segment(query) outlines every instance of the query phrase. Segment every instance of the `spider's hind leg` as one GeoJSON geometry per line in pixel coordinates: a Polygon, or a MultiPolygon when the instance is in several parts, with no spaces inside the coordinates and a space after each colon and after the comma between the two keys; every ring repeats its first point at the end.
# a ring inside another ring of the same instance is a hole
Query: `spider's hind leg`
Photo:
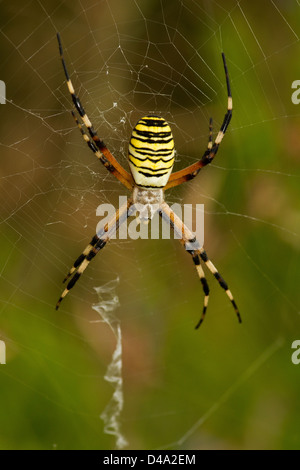
{"type": "Polygon", "coordinates": [[[64,298],[68,293],[74,286],[91,261],[96,255],[106,244],[109,239],[108,235],[105,239],[99,238],[96,234],[93,238],[93,240],[97,238],[98,240],[93,246],[89,244],[82,254],[78,257],[73,266],[66,277],[63,282],[65,282],[69,277],[73,275],[73,276],[62,293],[56,305],[56,310],[58,310],[60,304],[64,298]]]}
{"type": "Polygon", "coordinates": [[[238,308],[231,292],[229,289],[227,284],[214,265],[210,260],[206,252],[194,236],[193,234],[177,215],[171,209],[165,201],[161,205],[160,214],[164,219],[168,221],[173,229],[179,236],[181,244],[185,247],[186,251],[191,255],[201,282],[205,297],[204,298],[204,304],[201,318],[196,326],[197,329],[205,318],[209,296],[209,288],[200,262],[203,261],[207,267],[217,280],[222,288],[224,289],[232,304],[236,313],[239,322],[241,322],[241,317],[238,308]]]}
{"type": "Polygon", "coordinates": [[[191,255],[198,275],[201,282],[204,295],[203,307],[202,312],[200,319],[195,328],[199,328],[204,319],[206,314],[209,297],[209,287],[203,270],[201,265],[199,253],[200,245],[192,233],[184,224],[181,220],[171,209],[166,202],[162,202],[159,213],[161,217],[167,221],[175,232],[179,235],[179,240],[184,247],[187,252],[191,255]]]}
{"type": "Polygon", "coordinates": [[[56,310],[58,309],[63,299],[74,286],[91,261],[96,255],[107,243],[115,233],[121,224],[126,221],[129,215],[129,210],[132,204],[132,200],[130,198],[115,214],[105,225],[99,233],[95,234],[91,241],[79,257],[78,257],[69,271],[63,282],[73,276],[69,281],[66,287],[62,293],[56,305],[56,310]]]}
{"type": "Polygon", "coordinates": [[[73,274],[83,261],[96,244],[99,240],[99,238],[96,233],[92,239],[91,241],[84,250],[81,255],[77,258],[72,267],[69,271],[65,278],[64,277],[63,283],[65,283],[69,278],[69,277],[73,275],[73,274]]]}
{"type": "Polygon", "coordinates": [[[205,317],[206,312],[209,298],[209,287],[203,270],[200,263],[200,258],[198,254],[196,254],[192,253],[193,262],[194,262],[197,272],[201,282],[204,294],[204,302],[202,314],[200,319],[195,328],[196,329],[198,329],[203,321],[205,317]]]}
{"type": "Polygon", "coordinates": [[[199,251],[199,255],[201,259],[205,264],[207,267],[217,280],[222,288],[224,289],[232,304],[236,313],[239,322],[241,323],[241,316],[239,310],[231,292],[227,284],[214,265],[208,257],[207,253],[206,252],[202,246],[199,251]]]}

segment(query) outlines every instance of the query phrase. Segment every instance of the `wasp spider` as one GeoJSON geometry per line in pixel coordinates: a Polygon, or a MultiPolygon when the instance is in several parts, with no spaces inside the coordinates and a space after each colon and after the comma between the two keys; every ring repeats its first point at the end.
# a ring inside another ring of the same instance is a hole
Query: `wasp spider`
{"type": "Polygon", "coordinates": [[[201,263],[202,261],[215,277],[229,298],[240,323],[241,318],[234,298],[225,281],[209,258],[204,248],[200,245],[191,232],[171,209],[164,199],[164,191],[192,179],[199,173],[200,169],[210,163],[214,159],[232,116],[232,100],[228,72],[224,52],[222,56],[227,86],[228,100],[227,111],[220,129],[214,141],[212,139],[212,118],[209,123],[209,139],[207,148],[200,160],[184,169],[171,174],[174,162],[174,143],[172,133],[169,125],[163,118],[156,115],[148,115],[139,120],[134,128],[130,139],[128,156],[131,173],[127,172],[112,155],[103,141],[98,136],[81,103],[80,99],[76,94],[67,70],[59,34],[57,33],[60,55],[69,91],[76,109],[79,115],[79,121],[72,110],[72,114],[81,133],[86,143],[103,165],[127,188],[132,191],[132,196],[106,225],[101,233],[96,233],[81,255],[77,258],[64,280],[71,278],[56,305],[57,310],[62,300],[74,286],[91,261],[96,255],[107,243],[120,226],[130,214],[130,208],[136,204],[141,204],[157,208],[160,216],[167,221],[176,232],[180,234],[180,241],[192,258],[202,285],[204,293],[204,303],[201,317],[196,327],[197,329],[204,319],[207,308],[209,296],[209,287],[201,263]]]}

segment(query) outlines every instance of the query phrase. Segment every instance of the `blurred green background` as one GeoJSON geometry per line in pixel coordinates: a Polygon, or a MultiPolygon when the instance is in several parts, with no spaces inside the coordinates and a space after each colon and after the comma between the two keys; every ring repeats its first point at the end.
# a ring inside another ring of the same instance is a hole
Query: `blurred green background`
{"type": "Polygon", "coordinates": [[[292,82],[300,78],[300,8],[297,1],[152,1],[85,1],[63,2],[54,0],[46,2],[13,2],[1,4],[1,79],[6,83],[7,103],[0,106],[1,183],[0,284],[0,339],[6,343],[6,365],[0,365],[0,449],[115,449],[115,437],[104,433],[100,415],[108,404],[114,388],[103,378],[115,347],[115,336],[92,307],[98,300],[94,288],[119,278],[114,294],[120,301],[114,313],[122,322],[124,407],[119,421],[129,449],[300,449],[300,366],[291,362],[293,340],[300,339],[299,297],[299,201],[300,107],[291,102],[292,82]],[[177,150],[176,171],[200,158],[207,144],[209,116],[213,116],[216,132],[226,110],[226,90],[220,52],[226,53],[233,94],[234,111],[232,122],[213,165],[202,170],[196,180],[166,192],[168,203],[205,203],[205,249],[231,287],[244,321],[240,326],[226,296],[208,272],[211,293],[207,317],[200,330],[193,330],[202,309],[203,295],[192,261],[175,240],[114,240],[101,252],[56,313],[54,306],[63,288],[61,281],[96,230],[96,206],[107,201],[117,205],[119,195],[126,195],[122,186],[102,167],[84,143],[69,113],[72,107],[59,58],[55,32],[61,33],[69,73],[91,120],[115,156],[127,169],[126,150],[132,127],[143,114],[156,111],[171,123],[177,150]]]}

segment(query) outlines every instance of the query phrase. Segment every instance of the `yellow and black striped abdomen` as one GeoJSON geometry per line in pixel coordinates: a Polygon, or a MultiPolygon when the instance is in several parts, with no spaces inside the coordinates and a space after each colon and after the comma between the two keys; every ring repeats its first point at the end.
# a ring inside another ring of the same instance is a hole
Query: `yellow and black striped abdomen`
{"type": "Polygon", "coordinates": [[[167,183],[173,168],[175,151],[174,148],[174,142],[171,130],[169,124],[161,117],[150,115],[139,120],[132,132],[129,144],[129,150],[128,155],[131,172],[136,184],[139,186],[147,188],[163,188],[167,183]]]}

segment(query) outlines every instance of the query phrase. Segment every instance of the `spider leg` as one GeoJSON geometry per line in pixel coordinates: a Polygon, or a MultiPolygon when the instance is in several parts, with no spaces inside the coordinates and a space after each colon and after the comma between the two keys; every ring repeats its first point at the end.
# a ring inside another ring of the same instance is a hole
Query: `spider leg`
{"type": "Polygon", "coordinates": [[[78,120],[74,112],[72,110],[71,112],[73,117],[79,129],[84,140],[88,145],[90,149],[94,152],[97,157],[111,173],[115,175],[119,181],[123,183],[125,187],[126,187],[131,190],[132,190],[133,184],[133,179],[131,183],[128,179],[125,178],[123,174],[119,173],[117,173],[115,168],[107,161],[103,161],[103,155],[100,151],[95,144],[95,143],[84,130],[83,126],[81,124],[78,120]]]}
{"type": "Polygon", "coordinates": [[[63,281],[64,284],[69,278],[76,270],[84,260],[93,248],[99,242],[100,238],[96,233],[90,242],[79,257],[76,260],[66,276],[63,281]]]}
{"type": "Polygon", "coordinates": [[[195,328],[196,329],[198,329],[205,317],[206,312],[209,298],[209,287],[203,270],[200,263],[200,259],[197,253],[196,255],[192,255],[192,258],[196,268],[199,277],[201,282],[204,294],[204,303],[201,317],[195,328]]]}
{"type": "Polygon", "coordinates": [[[236,313],[239,323],[241,323],[241,318],[239,310],[231,292],[227,284],[214,265],[208,257],[206,252],[202,247],[197,250],[197,251],[207,267],[217,280],[222,288],[224,289],[232,304],[236,313]]]}
{"type": "Polygon", "coordinates": [[[63,282],[73,276],[62,293],[56,305],[56,311],[59,307],[61,302],[68,293],[74,286],[91,261],[96,255],[107,243],[115,233],[121,224],[126,221],[129,215],[129,209],[132,205],[132,200],[130,199],[122,206],[100,232],[95,235],[80,256],[78,257],[69,271],[63,282]]]}
{"type": "Polygon", "coordinates": [[[161,206],[160,212],[159,213],[161,217],[167,221],[175,232],[179,235],[179,239],[182,245],[183,245],[187,252],[191,254],[197,273],[201,282],[204,295],[204,300],[202,312],[200,319],[195,328],[197,329],[203,321],[206,314],[209,297],[209,287],[206,279],[205,274],[200,263],[200,259],[199,254],[192,250],[190,248],[189,244],[194,243],[196,240],[194,236],[190,231],[183,223],[180,219],[171,209],[165,201],[161,206]]]}
{"type": "Polygon", "coordinates": [[[209,288],[202,268],[200,262],[200,258],[217,280],[219,284],[225,291],[236,313],[239,322],[241,323],[241,317],[237,305],[227,284],[214,265],[208,257],[206,252],[196,239],[193,234],[184,224],[181,220],[164,201],[161,205],[161,216],[166,219],[177,234],[179,234],[181,243],[182,243],[187,251],[191,254],[202,284],[203,290],[205,295],[202,315],[196,327],[197,329],[204,319],[207,307],[209,295],[209,288]]]}
{"type": "Polygon", "coordinates": [[[227,66],[224,52],[222,55],[223,63],[225,74],[226,82],[228,99],[227,104],[227,111],[224,117],[222,124],[213,144],[212,141],[212,119],[210,119],[209,127],[210,131],[210,136],[207,148],[202,157],[199,161],[189,166],[182,170],[176,172],[171,175],[167,184],[164,189],[167,189],[178,185],[182,183],[190,180],[194,178],[204,166],[208,165],[214,158],[218,150],[227,129],[231,120],[232,114],[232,99],[231,90],[227,66]]]}
{"type": "Polygon", "coordinates": [[[62,63],[67,83],[68,89],[71,95],[74,105],[89,133],[90,137],[89,142],[86,138],[87,134],[83,131],[82,127],[73,113],[72,113],[81,132],[84,139],[100,161],[107,169],[111,173],[129,189],[132,189],[133,185],[133,179],[130,173],[129,173],[120,165],[107,148],[105,144],[98,136],[92,125],[92,124],[85,111],[78,96],[77,96],[68,72],[64,58],[62,45],[59,33],[57,33],[57,40],[58,40],[60,56],[62,63]]]}

